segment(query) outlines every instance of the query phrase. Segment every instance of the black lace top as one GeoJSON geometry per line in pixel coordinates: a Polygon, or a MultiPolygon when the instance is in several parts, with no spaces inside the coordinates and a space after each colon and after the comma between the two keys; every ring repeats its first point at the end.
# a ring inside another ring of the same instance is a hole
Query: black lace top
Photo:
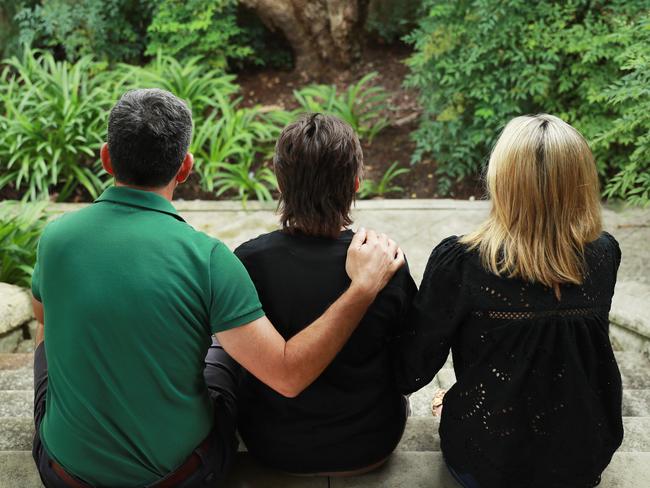
{"type": "Polygon", "coordinates": [[[397,368],[398,381],[404,393],[412,392],[429,383],[445,362],[451,348],[457,381],[445,396],[440,427],[441,447],[447,461],[456,471],[473,474],[482,488],[578,488],[595,486],[623,437],[621,405],[622,399],[621,378],[608,336],[608,315],[620,259],[619,245],[611,235],[605,233],[586,248],[586,278],[582,286],[561,286],[561,301],[556,300],[553,289],[515,279],[504,279],[486,271],[481,265],[477,251],[468,251],[455,236],[443,240],[431,253],[419,292],[413,303],[409,332],[401,338],[397,368]]]}

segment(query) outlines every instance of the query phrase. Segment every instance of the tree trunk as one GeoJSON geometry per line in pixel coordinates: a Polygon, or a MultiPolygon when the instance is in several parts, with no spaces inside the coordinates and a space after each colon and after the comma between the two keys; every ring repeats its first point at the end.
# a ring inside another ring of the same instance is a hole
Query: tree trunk
{"type": "Polygon", "coordinates": [[[360,36],[366,17],[369,0],[241,0],[242,4],[255,12],[270,30],[282,32],[293,49],[295,69],[313,76],[323,74],[334,68],[348,68],[360,52],[360,36]]]}

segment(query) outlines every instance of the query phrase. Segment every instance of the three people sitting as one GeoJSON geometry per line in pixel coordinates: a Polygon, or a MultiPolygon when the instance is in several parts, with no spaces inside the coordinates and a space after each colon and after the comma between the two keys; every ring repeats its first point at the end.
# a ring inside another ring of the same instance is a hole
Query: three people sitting
{"type": "Polygon", "coordinates": [[[167,92],[152,89],[127,92],[111,111],[101,162],[116,181],[93,205],[50,223],[41,238],[32,286],[35,311],[46,339],[35,350],[35,460],[45,486],[219,486],[230,468],[237,446],[237,426],[251,454],[267,465],[295,474],[358,474],[382,465],[400,440],[408,413],[407,395],[428,384],[452,352],[457,382],[445,397],[440,431],[442,450],[451,472],[464,487],[594,487],[622,439],[620,377],[607,334],[609,309],[621,253],[615,239],[601,230],[598,178],[592,155],[580,133],[550,114],[516,118],[507,125],[493,151],[486,175],[492,208],[483,226],[466,236],[447,238],[433,250],[418,292],[400,249],[388,236],[363,229],[352,232],[349,212],[364,169],[361,148],[353,129],[334,117],[309,113],[285,128],[278,140],[274,162],[279,184],[282,229],[249,241],[231,253],[224,244],[186,225],[171,203],[175,187],[188,177],[194,161],[188,149],[193,121],[185,103],[167,92]]]}

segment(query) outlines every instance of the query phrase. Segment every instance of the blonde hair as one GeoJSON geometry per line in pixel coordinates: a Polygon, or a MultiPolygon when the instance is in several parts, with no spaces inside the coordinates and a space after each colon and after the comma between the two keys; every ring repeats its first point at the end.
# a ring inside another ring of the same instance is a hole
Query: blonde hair
{"type": "Polygon", "coordinates": [[[484,267],[495,274],[540,283],[554,289],[556,296],[560,298],[559,284],[581,284],[584,277],[584,246],[598,237],[602,229],[599,181],[594,159],[588,144],[578,131],[557,117],[545,113],[533,116],[516,117],[507,124],[492,150],[486,175],[487,188],[492,204],[489,217],[477,230],[461,239],[470,249],[477,248],[484,267]]]}

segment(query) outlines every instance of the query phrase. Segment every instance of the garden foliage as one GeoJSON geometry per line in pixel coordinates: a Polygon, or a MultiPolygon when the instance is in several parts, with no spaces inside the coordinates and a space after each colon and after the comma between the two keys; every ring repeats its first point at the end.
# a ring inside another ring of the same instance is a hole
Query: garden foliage
{"type": "Polygon", "coordinates": [[[245,64],[284,66],[291,66],[291,53],[286,41],[271,33],[257,17],[242,9],[238,0],[46,0],[0,0],[0,55],[20,55],[22,45],[51,50],[58,59],[76,60],[86,55],[111,62],[141,63],[161,51],[183,62],[200,55],[203,64],[224,69],[227,65],[241,66],[245,64]]]}
{"type": "Polygon", "coordinates": [[[191,149],[195,157],[195,170],[200,176],[203,188],[208,191],[216,190],[216,194],[220,195],[233,189],[244,202],[252,195],[261,200],[271,200],[270,189],[274,189],[276,182],[273,173],[267,166],[254,164],[256,159],[269,161],[275,137],[279,129],[257,108],[239,108],[240,99],[232,100],[220,95],[215,98],[215,110],[197,126],[191,149]]]}
{"type": "Polygon", "coordinates": [[[98,151],[106,137],[108,113],[119,97],[129,89],[144,87],[159,87],[170,91],[188,102],[193,112],[195,131],[191,149],[195,156],[195,171],[204,190],[222,194],[236,195],[243,200],[250,198],[271,199],[271,192],[275,187],[275,179],[270,167],[273,145],[282,127],[296,115],[277,108],[243,107],[232,76],[200,64],[197,57],[183,63],[159,53],[148,66],[137,66],[122,64],[111,70],[89,57],[82,57],[77,62],[56,61],[50,52],[26,50],[22,57],[5,60],[0,82],[0,189],[10,186],[29,201],[55,197],[59,201],[69,201],[84,193],[94,199],[110,183],[110,177],[101,168],[98,151]]]}
{"type": "Polygon", "coordinates": [[[23,194],[25,200],[35,200],[49,195],[51,191],[58,193],[58,200],[63,201],[69,198],[78,186],[84,187],[91,196],[96,197],[106,185],[106,178],[101,176],[101,166],[98,161],[98,151],[106,132],[106,114],[117,97],[116,86],[104,65],[94,62],[90,57],[83,57],[73,64],[58,61],[48,52],[38,53],[27,50],[22,57],[9,59],[0,75],[0,181],[0,189],[10,183],[23,194]]]}
{"type": "Polygon", "coordinates": [[[650,130],[648,115],[648,20],[650,16],[647,0],[571,0],[566,2],[513,0],[460,0],[456,2],[424,1],[426,12],[415,31],[407,37],[417,50],[409,60],[411,72],[406,84],[420,89],[424,111],[419,128],[414,135],[417,145],[414,162],[427,155],[436,159],[442,184],[440,190],[444,192],[450,182],[478,173],[502,127],[514,116],[542,112],[555,114],[578,128],[588,139],[596,156],[599,170],[604,177],[619,173],[607,186],[607,194],[626,197],[647,194],[648,177],[643,174],[650,158],[647,135],[650,130]]]}
{"type": "Polygon", "coordinates": [[[394,42],[410,32],[416,24],[419,11],[422,4],[422,0],[374,0],[369,3],[367,17],[365,27],[367,31],[377,36],[387,42],[394,42]]]}
{"type": "Polygon", "coordinates": [[[361,184],[359,191],[359,198],[364,199],[378,197],[382,198],[390,194],[399,194],[404,192],[404,188],[396,184],[394,180],[401,175],[409,173],[411,169],[398,167],[398,162],[394,162],[386,171],[382,177],[377,181],[369,179],[364,179],[361,184]]]}
{"type": "Polygon", "coordinates": [[[237,0],[164,0],[159,2],[152,21],[148,28],[149,38],[146,54],[153,55],[162,50],[166,54],[182,60],[196,56],[203,57],[205,63],[212,67],[225,68],[229,59],[240,60],[252,55],[254,51],[245,43],[243,29],[237,24],[237,0]]]}
{"type": "Polygon", "coordinates": [[[139,60],[146,46],[147,26],[151,20],[153,10],[157,2],[153,0],[49,0],[13,2],[19,5],[14,20],[19,32],[18,43],[55,50],[64,59],[75,60],[83,56],[90,55],[98,59],[115,61],[126,60],[135,61],[139,60]]]}
{"type": "Polygon", "coordinates": [[[207,66],[201,63],[201,58],[197,56],[180,62],[174,57],[159,51],[155,57],[148,65],[142,66],[121,64],[116,71],[124,77],[126,84],[125,88],[159,88],[169,91],[187,102],[196,120],[199,121],[203,119],[207,109],[217,107],[219,96],[229,96],[238,92],[239,88],[234,82],[234,76],[226,74],[221,70],[207,66]]]}
{"type": "Polygon", "coordinates": [[[385,116],[388,109],[387,101],[389,96],[383,87],[369,84],[378,75],[375,71],[361,78],[357,83],[351,84],[344,93],[339,93],[335,85],[313,85],[294,91],[294,95],[302,109],[298,111],[327,113],[338,117],[348,123],[356,132],[361,140],[366,139],[371,142],[374,136],[388,125],[388,121],[385,116]]]}
{"type": "Polygon", "coordinates": [[[36,260],[37,244],[47,220],[44,203],[27,204],[19,206],[13,203],[0,203],[0,282],[9,283],[29,287],[33,270],[36,260]]]}

